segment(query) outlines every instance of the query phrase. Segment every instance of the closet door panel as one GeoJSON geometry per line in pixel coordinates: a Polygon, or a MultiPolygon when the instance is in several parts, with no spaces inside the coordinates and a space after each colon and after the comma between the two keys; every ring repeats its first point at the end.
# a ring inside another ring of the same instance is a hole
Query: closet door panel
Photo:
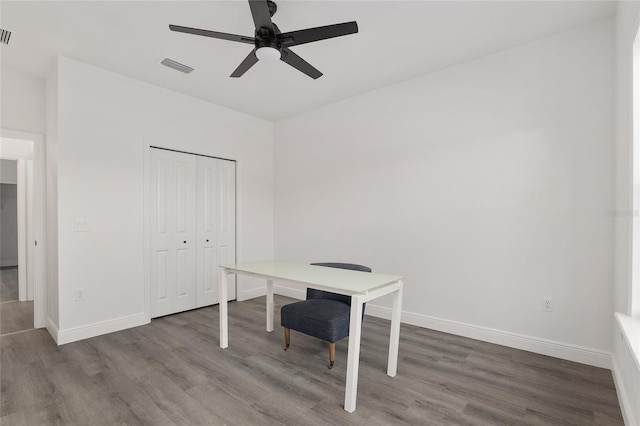
{"type": "Polygon", "coordinates": [[[216,224],[218,220],[218,160],[206,157],[197,157],[198,189],[197,207],[198,215],[198,242],[199,246],[198,257],[198,307],[205,306],[218,303],[217,280],[217,267],[218,263],[217,248],[216,224]]]}
{"type": "Polygon", "coordinates": [[[154,269],[155,284],[154,289],[156,291],[156,295],[155,299],[158,303],[163,302],[168,300],[169,292],[167,276],[170,274],[168,270],[169,262],[168,250],[156,250],[155,264],[156,266],[154,269]]]}
{"type": "Polygon", "coordinates": [[[171,153],[175,155],[176,178],[176,231],[177,283],[175,296],[175,313],[197,307],[196,260],[197,251],[196,232],[196,162],[194,156],[180,153],[171,153]]]}
{"type": "Polygon", "coordinates": [[[151,316],[155,317],[168,314],[173,312],[173,301],[170,297],[175,281],[171,278],[175,273],[175,259],[170,255],[173,245],[168,224],[172,221],[173,211],[170,207],[170,201],[173,197],[175,190],[173,186],[173,169],[170,159],[161,155],[155,150],[151,151],[151,180],[150,195],[153,212],[151,216],[151,255],[150,259],[151,265],[151,316]]]}
{"type": "Polygon", "coordinates": [[[152,207],[151,222],[151,277],[150,281],[151,291],[151,316],[156,317],[194,308],[196,307],[196,291],[195,270],[196,266],[195,221],[196,217],[195,204],[195,186],[196,180],[195,159],[188,155],[161,150],[151,149],[151,171],[150,202],[152,207]]]}

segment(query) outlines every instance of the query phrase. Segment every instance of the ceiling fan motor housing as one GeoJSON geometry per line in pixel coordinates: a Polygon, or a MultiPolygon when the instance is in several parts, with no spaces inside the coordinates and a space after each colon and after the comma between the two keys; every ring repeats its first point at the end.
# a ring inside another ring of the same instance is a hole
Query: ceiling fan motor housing
{"type": "Polygon", "coordinates": [[[279,50],[281,49],[281,45],[278,39],[276,34],[280,32],[279,31],[274,23],[274,27],[277,33],[275,34],[268,28],[263,27],[255,30],[255,48],[258,49],[262,47],[270,47],[279,50]]]}
{"type": "MultiPolygon", "coordinates": [[[[269,28],[264,27],[256,28],[255,36],[256,42],[256,49],[260,49],[262,47],[272,47],[279,50],[282,46],[278,38],[278,34],[280,34],[280,28],[273,22],[273,31],[269,28]]],[[[274,8],[276,3],[270,2],[268,3],[273,3],[274,8]]]]}

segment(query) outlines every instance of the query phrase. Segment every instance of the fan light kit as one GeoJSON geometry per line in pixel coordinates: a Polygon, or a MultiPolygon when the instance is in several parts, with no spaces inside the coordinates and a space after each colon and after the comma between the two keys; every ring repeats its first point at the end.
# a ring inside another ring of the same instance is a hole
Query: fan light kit
{"type": "Polygon", "coordinates": [[[255,32],[254,37],[244,36],[175,25],[168,25],[171,31],[226,40],[254,45],[254,48],[230,76],[233,77],[240,77],[260,60],[269,61],[275,61],[279,59],[314,79],[318,78],[323,75],[321,72],[293,52],[289,48],[298,45],[356,33],[358,32],[358,27],[355,21],[283,33],[271,19],[277,10],[277,4],[270,0],[248,0],[255,26],[255,32]]]}
{"type": "Polygon", "coordinates": [[[255,56],[261,61],[275,62],[281,58],[281,54],[279,50],[275,48],[271,47],[261,47],[256,49],[255,56]]]}

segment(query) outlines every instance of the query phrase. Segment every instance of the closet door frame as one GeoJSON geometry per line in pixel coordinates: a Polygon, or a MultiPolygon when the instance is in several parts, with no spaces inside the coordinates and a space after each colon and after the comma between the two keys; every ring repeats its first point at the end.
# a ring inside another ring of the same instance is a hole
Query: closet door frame
{"type": "MultiPolygon", "coordinates": [[[[143,144],[144,153],[143,158],[144,163],[143,168],[144,177],[143,182],[143,203],[144,207],[143,216],[143,229],[144,239],[143,243],[144,275],[144,314],[147,322],[151,322],[151,279],[152,275],[151,266],[151,214],[153,214],[153,207],[151,204],[151,149],[157,149],[164,150],[227,161],[235,163],[233,180],[234,178],[235,190],[233,196],[235,207],[234,223],[235,241],[235,246],[233,250],[233,255],[237,260],[237,223],[236,219],[238,215],[237,192],[237,160],[210,155],[188,152],[180,149],[168,147],[171,145],[152,139],[145,138],[143,144]]],[[[234,279],[233,285],[234,289],[233,294],[237,294],[237,284],[234,279]]]]}

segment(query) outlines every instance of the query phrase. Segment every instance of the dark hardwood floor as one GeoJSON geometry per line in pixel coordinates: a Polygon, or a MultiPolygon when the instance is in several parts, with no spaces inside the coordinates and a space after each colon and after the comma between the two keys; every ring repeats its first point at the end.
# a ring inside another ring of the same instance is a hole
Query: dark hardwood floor
{"type": "MultiPolygon", "coordinates": [[[[58,424],[83,425],[129,424],[133,425],[206,424],[260,425],[275,424],[306,425],[379,425],[402,424],[431,425],[622,425],[623,423],[610,371],[402,324],[398,373],[394,379],[386,375],[389,322],[366,316],[363,327],[357,410],[352,415],[343,410],[347,338],[337,344],[335,368],[327,369],[327,344],[292,331],[290,351],[284,352],[281,327],[271,334],[264,331],[264,297],[229,305],[230,347],[222,351],[218,346],[218,306],[162,317],[144,326],[57,347],[45,330],[36,330],[0,337],[0,425],[58,424]]],[[[292,299],[276,296],[277,308],[292,299]]],[[[279,308],[275,320],[279,325],[279,308]]]]}

